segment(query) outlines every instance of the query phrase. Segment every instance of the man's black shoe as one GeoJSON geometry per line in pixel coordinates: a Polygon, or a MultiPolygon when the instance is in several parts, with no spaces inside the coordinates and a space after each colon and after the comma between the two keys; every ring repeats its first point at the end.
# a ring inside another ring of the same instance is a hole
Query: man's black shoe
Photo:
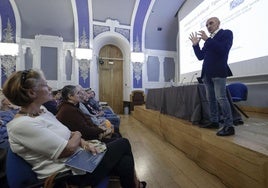
{"type": "Polygon", "coordinates": [[[227,136],[234,135],[235,134],[235,130],[234,127],[223,127],[222,129],[218,131],[216,135],[219,136],[227,136]]]}
{"type": "Polygon", "coordinates": [[[213,122],[211,123],[203,125],[200,125],[201,128],[204,128],[215,129],[219,128],[219,123],[213,122]]]}

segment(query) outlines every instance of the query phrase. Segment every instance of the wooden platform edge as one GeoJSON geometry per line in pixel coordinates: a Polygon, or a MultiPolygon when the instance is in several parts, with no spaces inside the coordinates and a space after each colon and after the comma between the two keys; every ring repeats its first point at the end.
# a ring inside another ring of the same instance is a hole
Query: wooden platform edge
{"type": "Polygon", "coordinates": [[[217,137],[214,130],[202,129],[197,126],[191,124],[190,122],[166,115],[164,115],[157,111],[146,109],[144,105],[142,106],[135,106],[132,116],[136,119],[143,123],[146,127],[150,129],[180,150],[184,152],[188,157],[194,161],[201,167],[210,173],[215,175],[220,179],[229,187],[242,188],[251,188],[253,187],[264,188],[268,187],[268,156],[257,151],[253,151],[252,149],[241,146],[232,141],[233,137],[217,137]]]}
{"type": "Polygon", "coordinates": [[[245,106],[239,106],[242,110],[248,112],[252,112],[261,113],[268,114],[268,108],[266,107],[259,107],[245,106]]]}

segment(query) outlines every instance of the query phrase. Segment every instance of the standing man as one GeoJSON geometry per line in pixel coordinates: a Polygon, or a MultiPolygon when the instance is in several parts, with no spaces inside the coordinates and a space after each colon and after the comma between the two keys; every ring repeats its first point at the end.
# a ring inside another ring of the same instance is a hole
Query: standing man
{"type": "Polygon", "coordinates": [[[210,119],[211,123],[201,127],[206,128],[219,128],[219,111],[218,105],[219,103],[223,118],[223,126],[217,133],[218,136],[227,136],[235,134],[235,130],[233,124],[233,120],[230,105],[226,93],[226,77],[233,75],[227,63],[229,52],[231,48],[233,41],[233,35],[232,31],[228,30],[224,30],[219,28],[220,22],[217,17],[212,17],[207,20],[206,25],[207,29],[210,34],[210,37],[202,30],[198,32],[191,33],[189,38],[192,42],[194,51],[196,56],[199,60],[203,60],[203,64],[202,68],[201,77],[205,85],[207,96],[209,102],[210,108],[210,119]],[[205,41],[204,45],[201,50],[199,45],[200,39],[205,41]]]}

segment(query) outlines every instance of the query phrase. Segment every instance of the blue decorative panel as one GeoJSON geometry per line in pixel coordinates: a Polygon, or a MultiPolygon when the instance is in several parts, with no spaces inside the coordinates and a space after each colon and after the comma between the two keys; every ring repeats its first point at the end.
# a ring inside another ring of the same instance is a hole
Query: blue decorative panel
{"type": "Polygon", "coordinates": [[[5,55],[0,57],[1,59],[1,64],[2,62],[1,69],[2,77],[1,82],[2,80],[2,86],[3,84],[8,77],[15,71],[16,65],[16,57],[14,56],[9,55],[5,55]]]}
{"type": "Polygon", "coordinates": [[[0,5],[0,13],[2,21],[2,42],[16,42],[16,24],[14,12],[10,3],[9,0],[1,0],[0,5]]]}
{"type": "Polygon", "coordinates": [[[89,18],[88,5],[88,1],[86,0],[76,0],[77,13],[78,19],[79,39],[79,47],[88,48],[89,48],[90,38],[89,33],[89,18]]]}
{"type": "Polygon", "coordinates": [[[88,72],[88,77],[85,79],[84,80],[82,76],[81,75],[81,69],[79,72],[79,85],[80,85],[84,88],[90,88],[90,72],[88,72]]]}
{"type": "Polygon", "coordinates": [[[142,0],[144,1],[140,1],[138,7],[137,12],[135,18],[133,32],[133,50],[136,52],[141,52],[142,50],[142,33],[144,21],[145,17],[151,2],[151,0],[142,0]]]}
{"type": "Polygon", "coordinates": [[[115,32],[119,33],[125,37],[129,42],[130,40],[130,30],[129,29],[117,28],[116,26],[115,31],[115,32]]]}
{"type": "Polygon", "coordinates": [[[90,86],[90,61],[85,59],[83,59],[78,61],[79,65],[79,83],[82,87],[87,88],[91,87],[90,86]]]}
{"type": "Polygon", "coordinates": [[[134,62],[132,63],[133,67],[133,88],[142,88],[142,69],[143,63],[138,62],[134,62]]]}
{"type": "Polygon", "coordinates": [[[110,27],[108,26],[94,25],[93,26],[93,36],[94,38],[98,35],[104,32],[106,32],[110,31],[110,27]]]}

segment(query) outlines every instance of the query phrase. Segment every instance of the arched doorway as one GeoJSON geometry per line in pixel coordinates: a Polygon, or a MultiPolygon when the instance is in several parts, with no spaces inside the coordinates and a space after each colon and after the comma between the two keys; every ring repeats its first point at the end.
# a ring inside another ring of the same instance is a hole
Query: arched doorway
{"type": "Polygon", "coordinates": [[[107,102],[109,106],[111,106],[115,112],[115,113],[122,114],[123,112],[123,56],[121,50],[117,47],[113,45],[109,44],[102,47],[99,53],[99,100],[107,102]]]}

